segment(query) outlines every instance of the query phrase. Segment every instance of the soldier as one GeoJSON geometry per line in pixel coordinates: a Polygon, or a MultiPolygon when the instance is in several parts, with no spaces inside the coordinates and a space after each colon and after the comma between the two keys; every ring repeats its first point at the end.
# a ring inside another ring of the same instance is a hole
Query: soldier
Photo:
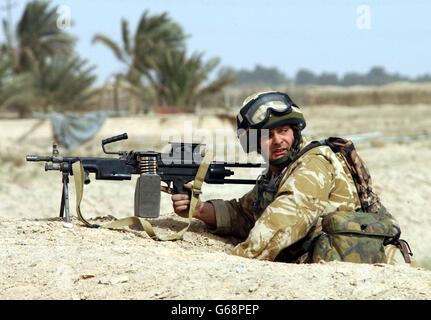
{"type": "MultiPolygon", "coordinates": [[[[246,152],[254,151],[248,140],[249,129],[268,129],[270,134],[261,136],[257,149],[269,164],[269,169],[266,174],[260,177],[252,190],[239,199],[227,201],[216,199],[198,203],[192,217],[201,220],[213,228],[215,233],[222,235],[233,235],[244,240],[233,248],[233,254],[245,257],[274,261],[295,262],[312,262],[307,246],[317,233],[321,231],[322,217],[335,212],[349,212],[361,210],[361,204],[356,187],[345,160],[341,154],[335,153],[327,146],[320,146],[312,149],[295,160],[294,158],[309,142],[300,132],[307,126],[302,111],[286,94],[278,92],[262,92],[246,98],[237,117],[238,132],[241,143],[246,152]]],[[[174,211],[181,216],[186,216],[190,201],[187,195],[177,194],[172,196],[174,211]]],[[[386,245],[384,262],[393,264],[404,261],[402,253],[394,245],[386,245]]]]}

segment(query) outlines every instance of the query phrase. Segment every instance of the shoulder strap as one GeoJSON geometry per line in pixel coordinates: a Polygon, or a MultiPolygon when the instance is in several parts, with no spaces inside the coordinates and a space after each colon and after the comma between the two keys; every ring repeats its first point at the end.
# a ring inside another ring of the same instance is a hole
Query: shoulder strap
{"type": "Polygon", "coordinates": [[[341,153],[346,161],[356,187],[361,204],[362,209],[364,212],[377,213],[382,206],[379,197],[373,192],[371,175],[365,163],[357,152],[352,141],[337,137],[331,137],[325,140],[326,144],[336,153],[341,153]]]}
{"type": "Polygon", "coordinates": [[[275,185],[278,189],[278,184],[281,182],[282,178],[290,166],[297,160],[307,152],[316,147],[320,146],[325,145],[326,140],[321,140],[323,141],[313,141],[308,144],[303,148],[293,157],[291,162],[284,168],[278,177],[275,182],[275,185]]]}
{"type": "Polygon", "coordinates": [[[319,141],[313,141],[308,144],[302,149],[298,152],[296,156],[292,159],[292,163],[298,159],[307,152],[313,148],[321,146],[326,145],[326,140],[323,140],[319,141]]]}

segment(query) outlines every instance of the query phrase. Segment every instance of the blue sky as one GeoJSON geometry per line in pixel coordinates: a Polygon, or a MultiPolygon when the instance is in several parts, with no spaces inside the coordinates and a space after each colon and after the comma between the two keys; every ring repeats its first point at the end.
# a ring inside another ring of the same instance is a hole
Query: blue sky
{"type": "MultiPolygon", "coordinates": [[[[120,71],[122,67],[109,50],[101,44],[91,45],[93,34],[100,33],[120,42],[120,23],[122,18],[128,19],[133,33],[144,10],[149,8],[150,14],[168,12],[170,17],[182,26],[186,34],[190,35],[187,44],[188,52],[205,52],[204,59],[216,57],[221,59],[220,66],[251,69],[257,64],[269,67],[276,66],[289,77],[293,77],[299,69],[306,68],[317,73],[325,71],[341,75],[349,71],[366,72],[374,65],[384,66],[388,72],[396,72],[413,77],[426,73],[431,73],[431,23],[429,17],[431,13],[431,1],[421,0],[402,1],[376,0],[361,1],[351,0],[320,1],[316,0],[262,0],[122,0],[54,0],[51,6],[68,5],[74,25],[66,30],[79,38],[76,49],[82,57],[97,66],[98,84],[103,83],[111,73],[120,71]]],[[[27,0],[10,0],[16,4],[12,12],[14,22],[18,19],[27,0]]],[[[2,17],[6,17],[6,11],[1,11],[2,17]]],[[[7,1],[1,0],[2,6],[7,1]]]]}

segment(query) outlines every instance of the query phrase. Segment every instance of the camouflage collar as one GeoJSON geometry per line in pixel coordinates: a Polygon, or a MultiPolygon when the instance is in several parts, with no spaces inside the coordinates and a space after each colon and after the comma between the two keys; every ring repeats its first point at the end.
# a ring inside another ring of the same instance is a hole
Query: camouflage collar
{"type": "Polygon", "coordinates": [[[278,159],[269,161],[269,164],[276,167],[285,169],[283,168],[287,167],[290,164],[298,152],[308,143],[308,139],[302,137],[301,133],[297,131],[293,134],[295,135],[295,140],[293,145],[291,149],[282,157],[278,159]]]}

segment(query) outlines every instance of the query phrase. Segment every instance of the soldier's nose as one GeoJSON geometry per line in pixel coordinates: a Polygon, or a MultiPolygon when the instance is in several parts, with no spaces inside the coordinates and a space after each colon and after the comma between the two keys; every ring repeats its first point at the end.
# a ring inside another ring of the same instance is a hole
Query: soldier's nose
{"type": "Polygon", "coordinates": [[[280,144],[282,140],[281,137],[282,136],[276,133],[274,133],[272,139],[272,143],[275,144],[280,144]]]}

